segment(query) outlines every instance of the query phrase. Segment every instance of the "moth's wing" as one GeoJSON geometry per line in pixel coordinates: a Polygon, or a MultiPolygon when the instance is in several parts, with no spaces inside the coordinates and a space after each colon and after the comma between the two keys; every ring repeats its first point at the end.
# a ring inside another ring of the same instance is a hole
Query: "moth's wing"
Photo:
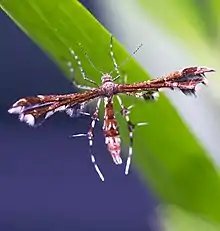
{"type": "Polygon", "coordinates": [[[66,108],[65,112],[71,117],[78,117],[84,115],[88,116],[92,116],[93,111],[94,107],[97,103],[98,97],[84,102],[82,103],[71,105],[67,108],[66,108]]]}
{"type": "Polygon", "coordinates": [[[94,90],[88,91],[81,93],[70,94],[64,95],[38,95],[35,97],[28,97],[20,99],[12,105],[12,107],[7,111],[12,114],[18,114],[20,121],[26,122],[29,126],[39,126],[43,121],[51,116],[55,113],[65,111],[69,115],[73,117],[79,116],[83,110],[87,102],[99,96],[99,88],[94,90]]]}
{"type": "MultiPolygon", "coordinates": [[[[211,68],[205,67],[188,67],[171,73],[162,77],[157,78],[146,81],[130,84],[119,84],[118,87],[118,93],[132,94],[133,93],[147,91],[152,90],[156,91],[160,90],[164,88],[168,88],[172,90],[176,90],[177,89],[181,91],[186,95],[195,95],[196,89],[197,84],[202,84],[206,85],[207,83],[207,79],[205,75],[206,74],[210,72],[215,72],[215,70],[211,68]]],[[[149,94],[142,94],[140,95],[146,98],[149,98],[149,94]]]]}

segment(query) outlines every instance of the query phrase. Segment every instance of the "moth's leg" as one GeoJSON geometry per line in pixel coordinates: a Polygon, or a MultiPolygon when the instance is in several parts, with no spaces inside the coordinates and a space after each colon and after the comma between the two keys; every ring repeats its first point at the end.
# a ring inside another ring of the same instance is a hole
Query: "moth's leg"
{"type": "Polygon", "coordinates": [[[139,123],[133,124],[131,121],[129,116],[130,110],[133,106],[134,105],[132,105],[127,108],[124,105],[120,97],[117,94],[117,97],[119,104],[121,108],[121,113],[122,115],[125,119],[127,123],[127,125],[129,132],[129,136],[130,142],[129,147],[129,151],[126,164],[125,171],[126,176],[129,172],[130,164],[131,164],[131,160],[133,152],[133,132],[136,126],[141,126],[149,124],[146,122],[139,123]]]}
{"type": "Polygon", "coordinates": [[[94,131],[96,120],[98,120],[98,117],[100,105],[102,98],[98,99],[95,111],[93,114],[91,123],[90,128],[87,134],[81,133],[83,134],[79,134],[73,135],[70,137],[74,137],[87,136],[88,137],[89,145],[89,149],[91,160],[94,165],[94,167],[99,176],[102,181],[104,181],[104,177],[98,165],[97,165],[95,157],[93,151],[93,145],[94,131]]]}
{"type": "MultiPolygon", "coordinates": [[[[80,71],[84,80],[97,86],[99,85],[94,81],[87,77],[85,72],[82,66],[82,64],[78,57],[72,49],[70,49],[70,52],[72,56],[73,56],[76,61],[80,71]]],[[[82,89],[83,87],[86,90],[90,90],[95,88],[93,88],[89,87],[76,84],[75,80],[74,82],[73,80],[73,84],[77,87],[82,89]]],[[[73,74],[74,70],[72,66],[71,62],[68,62],[68,65],[71,65],[71,69],[70,70],[71,74],[73,74]]]]}
{"type": "Polygon", "coordinates": [[[84,90],[91,90],[95,88],[91,88],[93,87],[77,84],[76,81],[74,79],[74,69],[71,62],[69,61],[67,64],[67,65],[69,69],[71,81],[74,86],[79,89],[84,90]]]}
{"type": "Polygon", "coordinates": [[[114,68],[119,78],[120,74],[119,69],[118,70],[118,65],[114,56],[113,45],[113,35],[111,35],[110,42],[110,56],[113,62],[114,68]]]}

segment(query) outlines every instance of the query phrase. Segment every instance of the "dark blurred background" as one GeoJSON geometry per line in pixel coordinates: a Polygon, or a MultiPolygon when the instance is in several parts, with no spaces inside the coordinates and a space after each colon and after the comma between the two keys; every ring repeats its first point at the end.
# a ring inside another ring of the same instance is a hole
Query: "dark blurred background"
{"type": "MultiPolygon", "coordinates": [[[[0,10],[0,26],[1,30],[0,57],[1,66],[0,71],[1,80],[0,91],[0,138],[1,146],[0,177],[0,230],[83,230],[156,230],[156,215],[155,210],[156,202],[147,186],[141,181],[133,166],[129,175],[124,175],[124,166],[115,166],[105,146],[101,128],[102,124],[97,123],[94,148],[99,165],[105,176],[106,181],[102,183],[92,165],[88,151],[88,142],[86,138],[69,139],[69,135],[77,133],[87,132],[90,121],[88,117],[73,119],[61,113],[56,114],[40,127],[36,129],[29,127],[25,124],[19,122],[17,116],[9,115],[7,111],[11,104],[21,97],[39,94],[66,93],[75,91],[71,84],[51,60],[8,18],[4,12],[0,10]]],[[[99,13],[92,4],[93,1],[81,1],[98,17],[99,13]]]]}

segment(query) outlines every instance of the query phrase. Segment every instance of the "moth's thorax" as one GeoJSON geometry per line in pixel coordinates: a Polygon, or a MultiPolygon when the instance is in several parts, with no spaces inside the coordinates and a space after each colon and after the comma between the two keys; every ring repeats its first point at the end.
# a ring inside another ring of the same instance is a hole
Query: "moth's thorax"
{"type": "Polygon", "coordinates": [[[113,79],[111,75],[107,73],[105,74],[101,77],[102,85],[99,87],[102,89],[103,95],[107,96],[108,97],[113,96],[115,89],[116,84],[113,81],[113,79]]]}

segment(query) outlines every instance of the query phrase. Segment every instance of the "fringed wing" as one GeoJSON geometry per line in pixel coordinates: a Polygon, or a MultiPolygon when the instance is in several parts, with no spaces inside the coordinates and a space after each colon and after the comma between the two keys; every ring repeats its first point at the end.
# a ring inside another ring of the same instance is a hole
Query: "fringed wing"
{"type": "Polygon", "coordinates": [[[85,106],[90,100],[94,99],[99,96],[99,89],[95,89],[93,90],[80,93],[61,95],[38,95],[35,97],[30,97],[22,98],[15,102],[12,106],[8,111],[9,113],[14,114],[18,114],[20,121],[26,122],[29,126],[35,126],[39,125],[46,119],[51,116],[55,113],[59,111],[65,111],[69,116],[74,117],[81,115],[85,106]],[[41,120],[42,122],[38,122],[41,120]]]}
{"type": "MultiPolygon", "coordinates": [[[[190,67],[177,71],[176,71],[167,75],[163,77],[158,78],[142,82],[130,84],[119,84],[117,90],[118,93],[134,93],[146,91],[158,91],[163,88],[168,88],[172,90],[177,89],[178,89],[187,95],[195,95],[196,90],[196,86],[201,83],[205,85],[206,85],[207,81],[205,74],[210,72],[214,72],[214,70],[210,68],[206,67],[190,67]]],[[[144,94],[149,95],[145,93],[142,94],[143,98],[146,95],[143,95],[144,94]]]]}

